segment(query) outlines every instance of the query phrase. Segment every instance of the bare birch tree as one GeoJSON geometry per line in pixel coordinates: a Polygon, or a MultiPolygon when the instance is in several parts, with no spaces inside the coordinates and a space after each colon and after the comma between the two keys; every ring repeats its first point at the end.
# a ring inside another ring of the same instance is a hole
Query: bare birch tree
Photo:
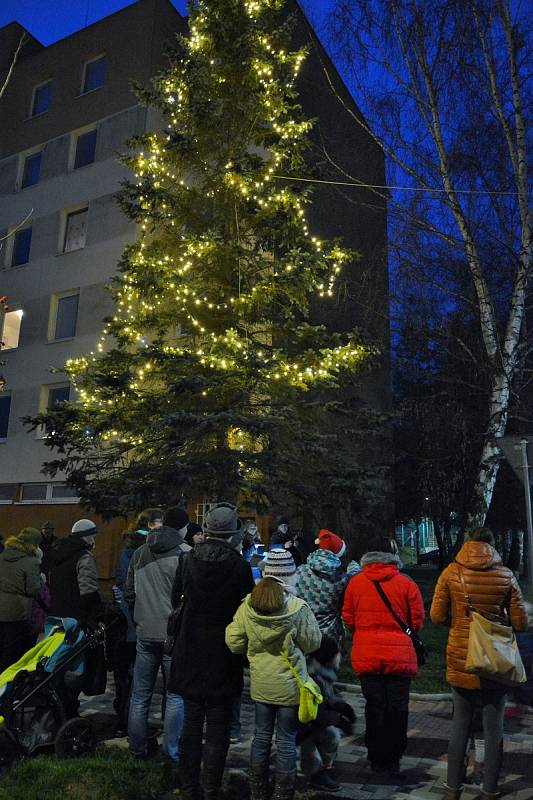
{"type": "MultiPolygon", "coordinates": [[[[531,346],[525,335],[525,315],[532,268],[532,220],[528,166],[531,131],[531,42],[527,5],[504,0],[432,0],[334,0],[332,45],[356,84],[366,119],[350,111],[359,123],[381,143],[388,160],[392,197],[390,205],[394,246],[401,252],[414,230],[423,251],[407,253],[405,260],[419,275],[425,291],[448,293],[448,307],[456,311],[458,302],[473,304],[483,345],[483,358],[490,377],[486,398],[486,422],[466,525],[483,525],[491,501],[502,455],[498,442],[507,430],[512,389],[531,346]],[[439,261],[433,254],[445,248],[449,256],[439,261]]],[[[478,368],[479,355],[471,352],[472,360],[478,368]]],[[[381,198],[384,190],[374,189],[381,198]]]]}
{"type": "Polygon", "coordinates": [[[27,34],[23,32],[20,38],[17,46],[15,49],[10,65],[4,77],[0,79],[2,81],[0,85],[0,99],[3,97],[13,73],[15,67],[22,49],[28,38],[27,34]]]}

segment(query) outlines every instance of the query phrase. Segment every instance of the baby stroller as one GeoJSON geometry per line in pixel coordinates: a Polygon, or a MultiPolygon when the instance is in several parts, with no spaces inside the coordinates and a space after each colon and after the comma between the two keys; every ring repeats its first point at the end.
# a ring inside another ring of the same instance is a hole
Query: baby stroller
{"type": "Polygon", "coordinates": [[[85,667],[88,655],[103,643],[105,636],[105,625],[100,623],[93,632],[85,633],[74,619],[49,617],[45,629],[45,638],[31,649],[16,663],[0,674],[0,756],[7,760],[17,754],[30,755],[45,751],[54,750],[57,755],[67,757],[86,755],[93,751],[95,744],[94,732],[90,719],[74,716],[72,709],[72,697],[85,688],[84,684],[89,676],[85,667]]]}

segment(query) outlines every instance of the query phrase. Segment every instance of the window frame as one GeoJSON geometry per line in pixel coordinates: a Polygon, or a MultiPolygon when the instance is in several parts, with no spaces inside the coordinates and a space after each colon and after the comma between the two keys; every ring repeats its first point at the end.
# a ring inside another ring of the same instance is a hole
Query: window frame
{"type": "Polygon", "coordinates": [[[34,86],[32,91],[30,108],[29,113],[29,119],[37,117],[48,112],[50,108],[52,96],[51,95],[51,89],[53,82],[53,78],[48,79],[34,86]],[[36,102],[37,92],[44,87],[49,85],[50,87],[49,99],[47,108],[41,111],[36,112],[34,111],[36,102]]]}
{"type": "Polygon", "coordinates": [[[19,177],[17,183],[20,190],[21,191],[27,188],[30,188],[39,184],[41,179],[40,176],[42,164],[43,149],[41,148],[23,154],[21,161],[21,165],[19,177]],[[36,182],[24,184],[24,180],[26,173],[26,166],[29,160],[37,157],[39,155],[39,172],[36,182]]]}
{"type": "Polygon", "coordinates": [[[22,308],[14,308],[16,309],[9,308],[9,310],[4,312],[0,312],[0,353],[9,352],[18,349],[20,342],[20,337],[23,314],[24,313],[22,308]],[[6,318],[11,314],[16,314],[19,318],[19,322],[17,342],[16,346],[4,346],[2,343],[6,322],[6,318]]]}
{"type": "Polygon", "coordinates": [[[86,247],[88,229],[89,207],[88,203],[76,208],[63,211],[64,217],[62,223],[61,237],[60,242],[60,253],[65,254],[79,251],[86,247]],[[85,238],[82,246],[66,249],[69,227],[69,220],[74,217],[79,215],[85,212],[87,216],[85,228],[85,238]]]}
{"type": "MultiPolygon", "coordinates": [[[[21,483],[20,488],[17,494],[19,499],[13,501],[17,504],[24,505],[64,504],[78,504],[80,500],[79,496],[75,497],[70,497],[58,498],[53,496],[53,488],[58,486],[67,485],[63,482],[52,482],[34,481],[36,482],[21,483]],[[46,486],[45,497],[41,499],[24,500],[23,498],[24,486],[30,486],[32,485],[46,486]]],[[[9,501],[4,501],[2,502],[6,503],[9,501]]]]}
{"type": "Polygon", "coordinates": [[[48,342],[50,343],[66,341],[72,340],[76,337],[79,314],[79,307],[80,289],[78,288],[54,294],[51,296],[50,309],[48,332],[48,342]],[[57,323],[60,300],[77,295],[78,299],[74,334],[66,337],[56,338],[57,323]]]}
{"type": "Polygon", "coordinates": [[[10,484],[8,483],[0,484],[1,487],[9,486],[13,487],[13,493],[11,498],[9,499],[2,498],[1,493],[0,494],[0,505],[12,505],[17,500],[18,494],[18,484],[14,483],[10,484]]]}
{"type": "Polygon", "coordinates": [[[85,62],[83,67],[82,78],[79,96],[84,96],[105,87],[105,81],[107,61],[106,53],[102,53],[97,56],[90,59],[85,62]],[[90,67],[100,61],[104,61],[104,69],[102,83],[90,89],[86,89],[87,78],[90,67]]]}
{"type": "Polygon", "coordinates": [[[98,126],[95,124],[75,132],[74,131],[73,140],[73,145],[70,163],[70,170],[75,171],[90,166],[96,162],[96,153],[98,137],[98,126]],[[78,148],[79,140],[94,133],[95,138],[94,145],[93,160],[82,164],[77,165],[78,148]]]}
{"type": "Polygon", "coordinates": [[[9,267],[14,268],[21,267],[29,263],[31,256],[31,252],[33,229],[31,225],[12,230],[11,241],[11,245],[7,253],[9,267]],[[15,257],[17,249],[17,238],[26,231],[30,231],[30,234],[28,250],[28,257],[26,261],[19,262],[15,263],[15,257]]]}
{"type": "Polygon", "coordinates": [[[0,401],[8,397],[9,401],[7,419],[7,424],[6,429],[5,436],[0,435],[0,443],[4,443],[8,440],[9,434],[9,428],[11,416],[12,396],[11,391],[2,391],[0,394],[0,401]]]}

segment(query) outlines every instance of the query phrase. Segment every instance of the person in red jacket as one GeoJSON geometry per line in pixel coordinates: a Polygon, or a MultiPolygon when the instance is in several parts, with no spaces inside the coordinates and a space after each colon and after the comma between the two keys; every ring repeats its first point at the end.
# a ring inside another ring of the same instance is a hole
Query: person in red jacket
{"type": "Polygon", "coordinates": [[[417,658],[411,639],[400,627],[381,597],[375,583],[379,583],[397,616],[416,633],[422,628],[425,617],[424,603],[418,586],[408,577],[400,573],[401,562],[397,554],[382,552],[368,552],[361,560],[362,571],[351,579],[345,593],[342,616],[353,636],[351,658],[354,671],[358,674],[366,703],[365,713],[366,725],[365,741],[371,768],[375,772],[397,775],[401,758],[406,748],[410,681],[417,672],[417,658]]]}

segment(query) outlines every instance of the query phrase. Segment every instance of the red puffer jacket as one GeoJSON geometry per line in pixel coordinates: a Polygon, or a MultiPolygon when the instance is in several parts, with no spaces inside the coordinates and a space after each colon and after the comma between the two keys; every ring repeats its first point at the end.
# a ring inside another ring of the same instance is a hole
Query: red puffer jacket
{"type": "Polygon", "coordinates": [[[353,633],[353,638],[351,658],[353,667],[357,674],[374,673],[413,676],[417,673],[417,659],[413,645],[408,635],[403,632],[385,605],[372,581],[379,581],[396,614],[417,632],[422,628],[425,617],[424,603],[418,586],[408,577],[399,572],[400,561],[397,555],[381,552],[369,552],[361,560],[362,572],[352,578],[346,590],[342,614],[344,621],[353,633]]]}

